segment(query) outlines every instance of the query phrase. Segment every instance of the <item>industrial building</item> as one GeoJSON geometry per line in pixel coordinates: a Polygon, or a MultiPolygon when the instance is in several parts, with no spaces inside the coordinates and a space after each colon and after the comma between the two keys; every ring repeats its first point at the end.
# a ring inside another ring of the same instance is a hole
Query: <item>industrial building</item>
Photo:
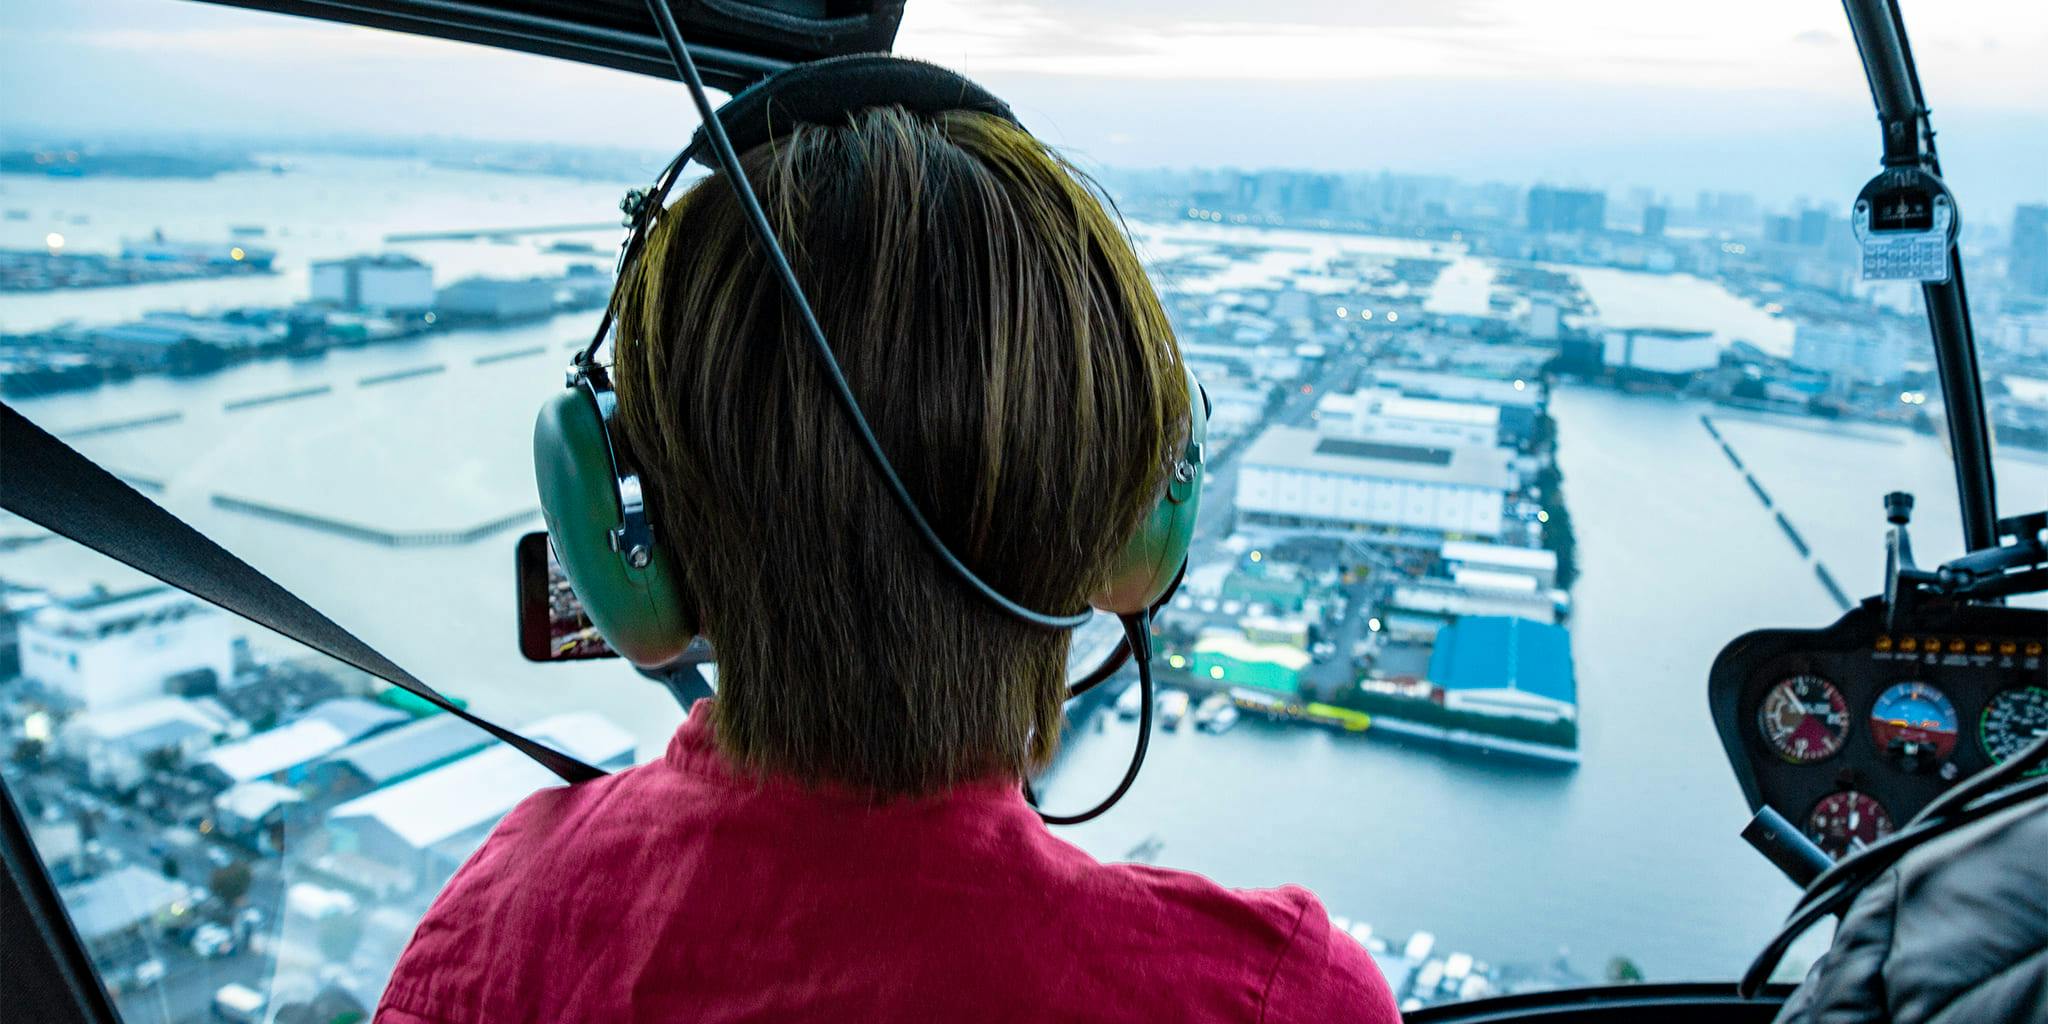
{"type": "Polygon", "coordinates": [[[1317,427],[1324,435],[1428,446],[1460,445],[1489,446],[1500,443],[1501,407],[1486,403],[1410,397],[1391,390],[1364,389],[1348,394],[1327,394],[1317,402],[1317,427]]]}
{"type": "Polygon", "coordinates": [[[439,290],[435,304],[437,313],[443,318],[458,322],[467,320],[501,322],[541,318],[554,312],[562,282],[556,278],[536,277],[521,279],[505,279],[473,277],[455,283],[439,290]]]}
{"type": "Polygon", "coordinates": [[[1509,616],[1470,616],[1461,618],[1438,633],[1428,669],[1429,682],[1440,691],[1445,709],[1544,722],[1576,721],[1576,687],[1568,631],[1560,626],[1543,624],[1509,616]]]}
{"type": "Polygon", "coordinates": [[[436,714],[334,750],[313,767],[313,783],[332,796],[353,795],[389,785],[393,785],[479,751],[492,740],[480,729],[452,715],[436,714]]]}
{"type": "Polygon", "coordinates": [[[1534,580],[1537,587],[1547,590],[1556,586],[1557,559],[1556,552],[1546,549],[1466,541],[1447,541],[1439,550],[1440,556],[1455,578],[1459,571],[1483,570],[1524,575],[1534,580]]]}
{"type": "Polygon", "coordinates": [[[1881,324],[1843,318],[1821,318],[1807,317],[1796,324],[1791,362],[1796,366],[1822,373],[1839,382],[1861,384],[1884,384],[1897,381],[1903,377],[1905,368],[1906,340],[1901,334],[1888,330],[1881,324]]]}
{"type": "Polygon", "coordinates": [[[233,637],[228,615],[167,585],[119,593],[100,592],[48,605],[18,626],[22,675],[92,711],[135,703],[172,692],[209,693],[232,679],[233,637]]]}
{"type": "Polygon", "coordinates": [[[1274,426],[1252,443],[1242,456],[1235,499],[1243,523],[1291,530],[1382,533],[1391,541],[1435,547],[1448,537],[1499,538],[1504,528],[1503,502],[1515,485],[1512,452],[1493,445],[1429,446],[1326,437],[1313,430],[1274,426]]]}
{"type": "Polygon", "coordinates": [[[304,801],[298,789],[265,779],[259,779],[233,786],[216,796],[213,803],[215,824],[220,833],[261,851],[273,852],[283,849],[282,832],[288,810],[304,801]]]}
{"type": "Polygon", "coordinates": [[[344,746],[408,720],[408,715],[387,705],[355,698],[340,698],[319,703],[292,722],[206,752],[200,761],[211,769],[217,780],[232,785],[264,779],[294,785],[309,782],[314,764],[344,746]]]}
{"type": "Polygon", "coordinates": [[[1664,328],[1609,328],[1601,333],[1602,363],[1609,370],[1643,376],[1679,379],[1718,367],[1720,359],[1720,348],[1712,332],[1664,328]]]}
{"type": "Polygon", "coordinates": [[[197,757],[221,740],[231,736],[235,727],[245,728],[216,703],[165,696],[80,714],[67,721],[58,735],[61,750],[85,764],[89,777],[98,785],[122,791],[133,788],[143,777],[146,757],[160,751],[170,751],[181,761],[197,757]]]}
{"type": "Polygon", "coordinates": [[[1428,370],[1398,369],[1375,369],[1365,374],[1366,386],[1396,391],[1406,396],[1490,405],[1497,408],[1500,443],[1518,447],[1531,440],[1546,397],[1545,386],[1540,380],[1527,377],[1484,377],[1428,370]]]}
{"type": "Polygon", "coordinates": [[[311,296],[313,301],[328,303],[345,310],[389,312],[422,312],[433,308],[436,298],[431,267],[414,258],[400,254],[354,256],[346,259],[316,262],[311,267],[311,296]]]}
{"type": "Polygon", "coordinates": [[[318,720],[302,720],[260,733],[236,743],[225,744],[207,752],[200,761],[228,785],[264,779],[295,784],[305,781],[307,764],[347,743],[349,738],[331,724],[318,720]]]}
{"type": "Polygon", "coordinates": [[[59,890],[65,908],[80,937],[90,946],[100,950],[112,947],[128,937],[142,934],[184,913],[198,902],[195,889],[147,868],[128,864],[102,876],[66,886],[59,890]]]}
{"type": "MultiPolygon", "coordinates": [[[[512,747],[494,744],[480,752],[334,807],[326,817],[333,851],[401,868],[423,887],[437,886],[467,859],[498,820],[532,792],[558,781],[554,775],[512,747]]],[[[623,768],[634,761],[632,736],[594,712],[573,712],[534,722],[520,732],[601,768],[623,768]]]]}

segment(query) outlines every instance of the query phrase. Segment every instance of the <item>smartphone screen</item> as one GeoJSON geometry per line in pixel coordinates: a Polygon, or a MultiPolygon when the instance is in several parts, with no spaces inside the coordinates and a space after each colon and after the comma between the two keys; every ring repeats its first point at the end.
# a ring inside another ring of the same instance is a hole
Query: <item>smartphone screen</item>
{"type": "MultiPolygon", "coordinates": [[[[554,662],[617,657],[588,616],[555,557],[545,532],[533,532],[520,537],[516,549],[519,641],[522,655],[531,661],[554,662]]],[[[708,641],[699,635],[673,665],[678,666],[712,662],[716,658],[708,641]]]]}
{"type": "Polygon", "coordinates": [[[531,661],[557,661],[617,657],[586,614],[554,555],[545,532],[532,532],[521,537],[517,546],[520,645],[522,654],[531,661]]]}

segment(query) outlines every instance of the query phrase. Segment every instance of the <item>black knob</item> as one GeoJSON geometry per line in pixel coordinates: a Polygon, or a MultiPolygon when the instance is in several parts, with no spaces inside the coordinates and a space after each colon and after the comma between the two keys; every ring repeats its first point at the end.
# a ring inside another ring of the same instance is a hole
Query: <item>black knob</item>
{"type": "Polygon", "coordinates": [[[1904,525],[1909,522],[1914,502],[1912,494],[1900,491],[1894,491],[1884,495],[1884,503],[1888,522],[1895,525],[1904,525]]]}

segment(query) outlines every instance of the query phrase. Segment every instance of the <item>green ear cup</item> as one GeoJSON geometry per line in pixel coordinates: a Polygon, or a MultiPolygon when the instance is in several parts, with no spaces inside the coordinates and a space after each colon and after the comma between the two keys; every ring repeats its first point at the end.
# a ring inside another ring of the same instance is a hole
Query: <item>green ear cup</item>
{"type": "Polygon", "coordinates": [[[593,395],[579,386],[554,395],[543,405],[535,424],[534,457],[541,506],[553,551],[587,613],[613,650],[637,665],[650,668],[671,663],[685,651],[697,632],[697,624],[681,588],[679,576],[662,545],[656,544],[644,566],[636,567],[611,545],[612,532],[623,524],[610,441],[593,395]]]}
{"type": "Polygon", "coordinates": [[[1182,456],[1176,463],[1159,502],[1143,519],[1121,553],[1108,583],[1090,599],[1095,609],[1119,615],[1134,614],[1152,607],[1166,592],[1177,577],[1186,558],[1196,524],[1202,489],[1208,412],[1205,396],[1191,368],[1185,371],[1190,410],[1189,437],[1182,456]]]}

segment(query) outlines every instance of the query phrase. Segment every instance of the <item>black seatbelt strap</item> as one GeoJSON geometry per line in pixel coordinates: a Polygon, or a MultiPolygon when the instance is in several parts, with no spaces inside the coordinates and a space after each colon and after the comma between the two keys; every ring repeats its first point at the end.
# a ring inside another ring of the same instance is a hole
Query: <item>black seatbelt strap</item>
{"type": "Polygon", "coordinates": [[[0,402],[0,507],[80,544],[392,684],[480,728],[572,783],[600,777],[604,772],[576,758],[479,717],[450,700],[263,574],[17,412],[12,406],[0,402]]]}

